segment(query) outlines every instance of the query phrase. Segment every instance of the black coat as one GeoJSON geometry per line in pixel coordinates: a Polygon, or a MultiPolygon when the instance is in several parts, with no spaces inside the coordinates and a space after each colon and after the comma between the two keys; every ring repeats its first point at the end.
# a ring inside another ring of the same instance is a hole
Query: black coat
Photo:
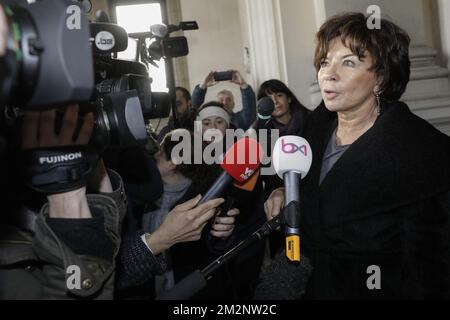
{"type": "Polygon", "coordinates": [[[301,187],[302,201],[302,253],[310,258],[314,269],[306,291],[306,298],[318,299],[427,298],[450,297],[450,138],[438,131],[425,121],[414,115],[403,102],[382,106],[382,113],[372,128],[353,143],[334,166],[319,186],[319,180],[323,155],[330,137],[337,125],[336,113],[329,112],[323,104],[312,113],[307,122],[303,136],[309,141],[313,154],[313,162],[310,172],[301,187]],[[367,268],[373,265],[378,266],[381,272],[381,290],[368,290],[367,281],[372,274],[367,268]]]}

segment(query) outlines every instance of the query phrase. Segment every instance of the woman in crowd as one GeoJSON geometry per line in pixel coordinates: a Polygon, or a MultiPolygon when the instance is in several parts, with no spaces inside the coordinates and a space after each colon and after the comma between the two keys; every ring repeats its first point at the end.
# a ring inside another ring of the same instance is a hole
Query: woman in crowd
{"type": "MultiPolygon", "coordinates": [[[[200,107],[197,113],[195,129],[195,134],[200,134],[207,145],[212,142],[216,142],[222,143],[222,141],[225,137],[227,129],[236,129],[231,122],[231,118],[229,114],[222,103],[215,101],[211,101],[206,103],[200,107]]],[[[222,144],[224,148],[226,145],[222,144]]]]}
{"type": "Polygon", "coordinates": [[[264,97],[271,97],[275,105],[275,108],[272,114],[272,120],[268,129],[279,129],[280,136],[296,134],[300,133],[304,125],[307,116],[310,112],[306,107],[301,104],[293,92],[282,82],[279,80],[273,79],[264,82],[260,87],[258,93],[258,100],[264,97]]]}
{"type": "MultiPolygon", "coordinates": [[[[429,298],[450,298],[450,139],[411,112],[406,104],[399,101],[407,86],[410,74],[409,35],[392,22],[382,19],[380,29],[369,30],[366,26],[366,17],[359,13],[348,13],[329,18],[318,32],[315,62],[323,102],[308,118],[303,135],[310,143],[313,155],[313,163],[309,174],[301,186],[302,239],[300,252],[311,259],[314,270],[306,289],[306,298],[316,299],[429,298]]],[[[265,205],[267,217],[271,218],[279,214],[284,197],[282,188],[274,191],[265,205]]],[[[297,288],[299,293],[305,288],[297,288]]]]}
{"type": "MultiPolygon", "coordinates": [[[[260,87],[258,93],[258,101],[264,97],[269,97],[273,100],[275,108],[272,114],[272,120],[265,126],[268,130],[277,129],[279,136],[294,135],[300,135],[305,123],[306,119],[310,112],[306,107],[301,104],[293,92],[282,82],[279,80],[273,79],[264,82],[260,87]]],[[[267,198],[274,189],[276,185],[280,183],[278,176],[265,176],[265,197],[267,198]]],[[[271,156],[270,151],[268,156],[271,156]]]]}

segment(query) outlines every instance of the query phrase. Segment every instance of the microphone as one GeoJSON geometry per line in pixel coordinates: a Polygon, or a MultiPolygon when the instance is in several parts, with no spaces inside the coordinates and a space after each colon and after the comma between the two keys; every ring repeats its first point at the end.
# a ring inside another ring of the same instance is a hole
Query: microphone
{"type": "Polygon", "coordinates": [[[263,148],[255,139],[248,137],[244,137],[236,142],[226,153],[222,161],[221,166],[224,171],[216,180],[199,202],[198,206],[210,200],[222,196],[233,180],[239,183],[242,183],[250,179],[259,168],[261,160],[263,157],[263,148]]]}
{"type": "MultiPolygon", "coordinates": [[[[105,12],[101,10],[97,10],[96,13],[96,22],[103,23],[109,23],[110,21],[109,17],[106,12],[105,12]]],[[[86,8],[84,9],[88,9],[88,5],[85,0],[83,3],[83,6],[86,8]]],[[[92,8],[92,3],[91,6],[92,8]]],[[[87,12],[89,12],[88,10],[87,12]]]]}
{"type": "Polygon", "coordinates": [[[279,177],[284,180],[285,194],[285,208],[283,217],[285,224],[286,246],[286,255],[289,260],[293,262],[300,262],[301,258],[300,253],[300,192],[299,194],[301,180],[307,175],[310,169],[312,161],[312,153],[310,145],[305,139],[298,136],[283,136],[276,141],[273,152],[273,162],[274,168],[279,177]]]}
{"type": "Polygon", "coordinates": [[[150,31],[153,36],[160,38],[165,38],[168,34],[168,26],[167,26],[164,24],[155,24],[150,27],[150,31]]]}
{"type": "Polygon", "coordinates": [[[271,120],[274,109],[275,108],[273,100],[269,97],[263,97],[258,101],[257,114],[257,118],[251,125],[247,131],[252,130],[258,130],[259,128],[263,128],[267,126],[267,123],[271,120]]]}
{"type": "MultiPolygon", "coordinates": [[[[201,270],[196,270],[178,283],[170,290],[161,294],[155,299],[160,300],[185,300],[191,298],[192,296],[203,288],[207,286],[207,281],[212,278],[213,274],[227,263],[232,260],[242,252],[246,250],[253,244],[258,241],[265,239],[268,235],[279,227],[281,222],[278,217],[267,222],[257,230],[248,238],[244,240],[201,270]]],[[[301,263],[305,266],[309,266],[308,262],[305,260],[301,263]]],[[[309,276],[305,271],[304,273],[308,278],[309,276]]],[[[307,270],[303,266],[302,270],[307,270]]]]}
{"type": "Polygon", "coordinates": [[[106,55],[126,50],[128,46],[128,35],[125,29],[117,25],[109,23],[100,22],[90,23],[91,35],[91,40],[93,43],[94,54],[101,55],[106,55]]]}
{"type": "MultiPolygon", "coordinates": [[[[257,138],[256,131],[260,128],[264,128],[271,119],[274,108],[274,104],[272,99],[268,97],[264,97],[258,101],[258,105],[257,118],[250,126],[246,131],[246,135],[257,138]]],[[[260,173],[259,169],[252,177],[244,182],[234,182],[233,184],[236,188],[241,189],[247,191],[253,191],[259,178],[260,173]]]]}
{"type": "Polygon", "coordinates": [[[245,191],[249,191],[249,192],[253,191],[258,181],[260,174],[260,170],[258,169],[249,179],[244,182],[239,182],[235,181],[233,184],[233,186],[237,188],[245,191]]]}

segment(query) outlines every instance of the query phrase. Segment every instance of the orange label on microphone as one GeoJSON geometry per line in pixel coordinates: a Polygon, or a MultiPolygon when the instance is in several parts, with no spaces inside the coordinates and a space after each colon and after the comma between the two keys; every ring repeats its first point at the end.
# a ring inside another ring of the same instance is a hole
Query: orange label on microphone
{"type": "Polygon", "coordinates": [[[300,256],[300,237],[297,235],[286,236],[286,255],[289,260],[295,262],[300,262],[301,257],[300,256]]]}

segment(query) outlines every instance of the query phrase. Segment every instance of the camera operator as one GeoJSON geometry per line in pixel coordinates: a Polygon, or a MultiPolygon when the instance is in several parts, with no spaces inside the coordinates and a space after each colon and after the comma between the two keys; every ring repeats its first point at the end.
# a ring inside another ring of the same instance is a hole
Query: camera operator
{"type": "MultiPolygon", "coordinates": [[[[33,230],[29,230],[28,226],[1,224],[0,236],[2,245],[0,251],[0,299],[83,299],[87,298],[108,299],[113,298],[113,287],[115,264],[114,260],[120,246],[120,230],[121,220],[126,211],[123,189],[120,177],[112,171],[107,172],[100,159],[94,176],[89,182],[88,186],[83,185],[74,190],[47,195],[48,203],[43,206],[38,215],[29,210],[28,214],[35,218],[33,230]],[[98,193],[86,195],[87,188],[98,193]]],[[[25,112],[22,127],[22,150],[26,151],[69,146],[82,146],[88,143],[93,129],[94,119],[92,113],[86,114],[78,134],[76,130],[78,115],[78,106],[72,105],[66,108],[59,133],[55,131],[56,109],[40,112],[25,112]]]]}

